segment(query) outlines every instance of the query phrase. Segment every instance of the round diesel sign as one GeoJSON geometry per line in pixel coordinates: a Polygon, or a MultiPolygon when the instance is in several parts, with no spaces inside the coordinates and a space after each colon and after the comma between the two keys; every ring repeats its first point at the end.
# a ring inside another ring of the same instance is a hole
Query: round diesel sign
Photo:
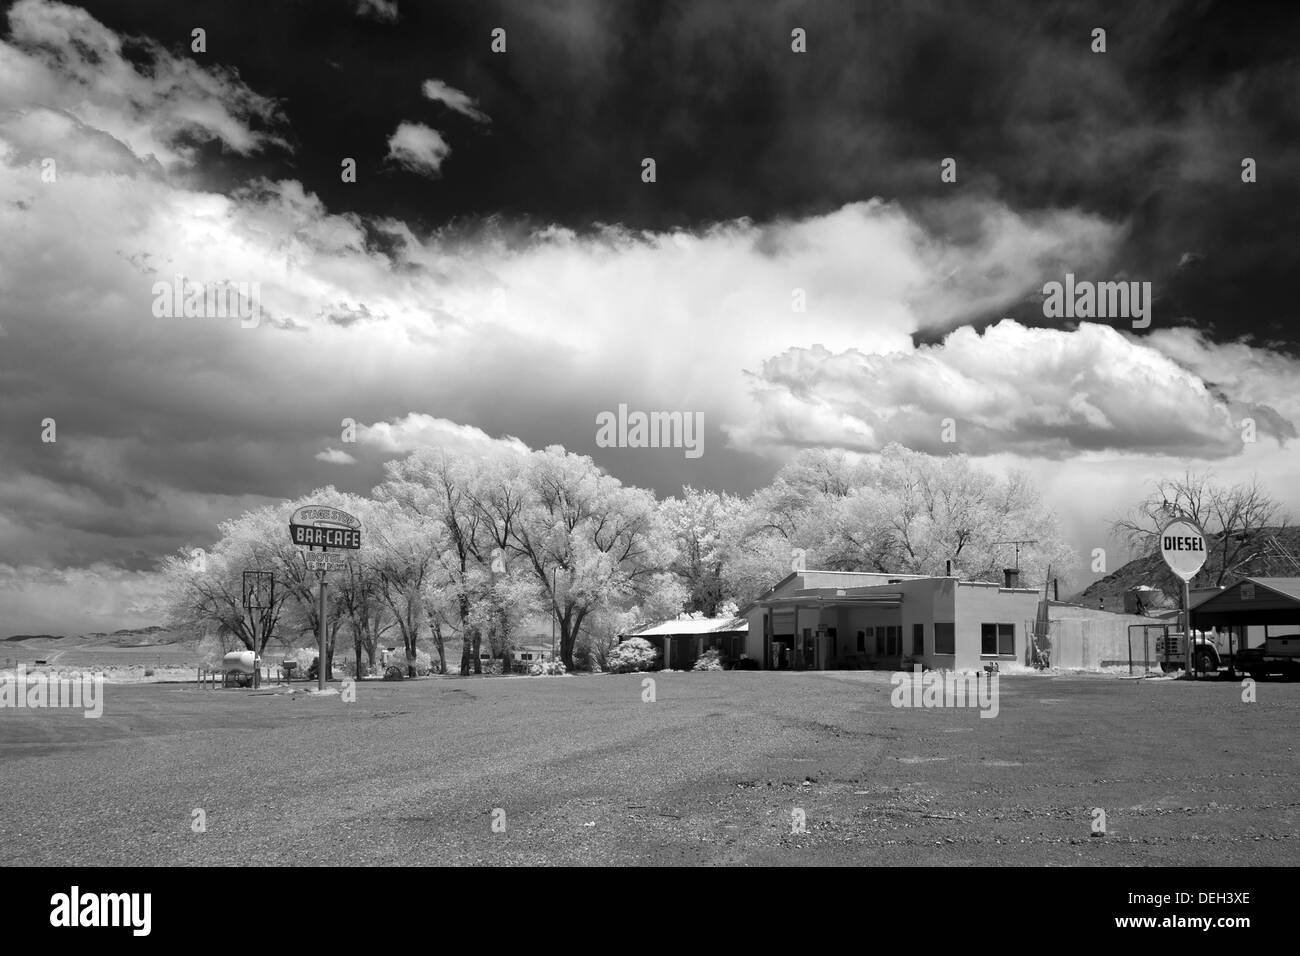
{"type": "Polygon", "coordinates": [[[1160,544],[1162,556],[1170,569],[1185,582],[1189,582],[1204,565],[1207,557],[1207,548],[1205,534],[1195,522],[1184,518],[1178,518],[1168,523],[1160,532],[1160,544]]]}

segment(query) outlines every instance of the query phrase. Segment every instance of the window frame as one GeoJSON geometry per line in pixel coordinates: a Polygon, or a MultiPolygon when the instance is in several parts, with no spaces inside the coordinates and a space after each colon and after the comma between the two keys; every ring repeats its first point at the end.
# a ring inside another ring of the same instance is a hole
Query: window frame
{"type": "Polygon", "coordinates": [[[955,656],[956,642],[955,622],[934,622],[934,639],[935,655],[950,656],[955,656]],[[946,629],[947,638],[946,649],[942,649],[940,641],[941,637],[941,628],[946,629]]]}
{"type": "Polygon", "coordinates": [[[981,622],[981,635],[980,654],[981,658],[1014,658],[1015,654],[1016,641],[1015,624],[1006,622],[981,622]],[[987,640],[991,628],[993,651],[987,650],[987,640]],[[1008,642],[1009,649],[1004,649],[1004,640],[1008,642]]]}

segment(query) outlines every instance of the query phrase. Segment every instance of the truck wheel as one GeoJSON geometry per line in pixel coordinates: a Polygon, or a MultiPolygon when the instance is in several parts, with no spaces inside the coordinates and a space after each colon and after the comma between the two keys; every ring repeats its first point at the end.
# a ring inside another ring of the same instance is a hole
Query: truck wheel
{"type": "Polygon", "coordinates": [[[1217,672],[1217,662],[1214,657],[1210,652],[1203,650],[1196,651],[1195,659],[1196,671],[1209,675],[1215,675],[1217,672]]]}

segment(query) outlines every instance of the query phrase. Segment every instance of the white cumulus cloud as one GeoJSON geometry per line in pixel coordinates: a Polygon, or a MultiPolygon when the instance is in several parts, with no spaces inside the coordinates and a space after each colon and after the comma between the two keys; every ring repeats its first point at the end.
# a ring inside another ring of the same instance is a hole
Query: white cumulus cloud
{"type": "Polygon", "coordinates": [[[481,123],[490,123],[490,118],[478,109],[476,101],[465,93],[435,78],[424,81],[422,91],[427,98],[443,104],[454,111],[481,123]]]}
{"type": "Polygon", "coordinates": [[[335,449],[331,447],[325,451],[317,453],[314,457],[317,460],[334,464],[341,464],[348,465],[356,463],[356,459],[351,455],[343,450],[335,449]]]}
{"type": "Polygon", "coordinates": [[[403,454],[426,448],[444,448],[449,451],[481,453],[503,451],[526,454],[530,448],[516,437],[493,438],[481,429],[422,413],[411,413],[391,422],[381,421],[369,426],[359,425],[357,435],[359,441],[388,454],[403,454]]]}
{"type": "MultiPolygon", "coordinates": [[[[1055,459],[1094,451],[1132,452],[1217,459],[1240,453],[1243,443],[1239,423],[1247,413],[1258,419],[1258,432],[1282,442],[1295,436],[1295,426],[1270,405],[1228,398],[1198,374],[1143,340],[1105,325],[1084,322],[1075,330],[1028,328],[1008,318],[980,333],[969,327],[957,328],[938,345],[869,353],[854,349],[835,352],[820,346],[790,349],[764,362],[752,379],[755,414],[729,428],[732,440],[743,447],[798,447],[818,443],[874,453],[891,441],[932,453],[1014,454],[1055,459]]],[[[1291,361],[1292,381],[1300,371],[1291,361]]]]}
{"type": "Polygon", "coordinates": [[[388,157],[410,171],[432,177],[439,176],[442,164],[451,151],[450,147],[439,132],[423,124],[407,122],[402,122],[388,140],[388,157]]]}

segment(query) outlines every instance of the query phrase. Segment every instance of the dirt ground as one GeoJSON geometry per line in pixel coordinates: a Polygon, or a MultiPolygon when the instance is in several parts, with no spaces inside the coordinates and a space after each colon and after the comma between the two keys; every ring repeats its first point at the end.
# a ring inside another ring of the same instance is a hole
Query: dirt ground
{"type": "Polygon", "coordinates": [[[732,673],[654,674],[655,702],[643,702],[643,675],[530,678],[436,678],[400,683],[362,682],[353,701],[296,690],[204,690],[177,684],[106,685],[103,718],[86,720],[78,711],[0,709],[0,864],[762,864],[1295,865],[1300,862],[1299,683],[1260,683],[1256,703],[1243,703],[1240,683],[1136,681],[1102,677],[1003,676],[996,718],[981,718],[977,709],[894,708],[888,673],[732,673]],[[1103,810],[1105,836],[1091,835],[1103,810]]]}

